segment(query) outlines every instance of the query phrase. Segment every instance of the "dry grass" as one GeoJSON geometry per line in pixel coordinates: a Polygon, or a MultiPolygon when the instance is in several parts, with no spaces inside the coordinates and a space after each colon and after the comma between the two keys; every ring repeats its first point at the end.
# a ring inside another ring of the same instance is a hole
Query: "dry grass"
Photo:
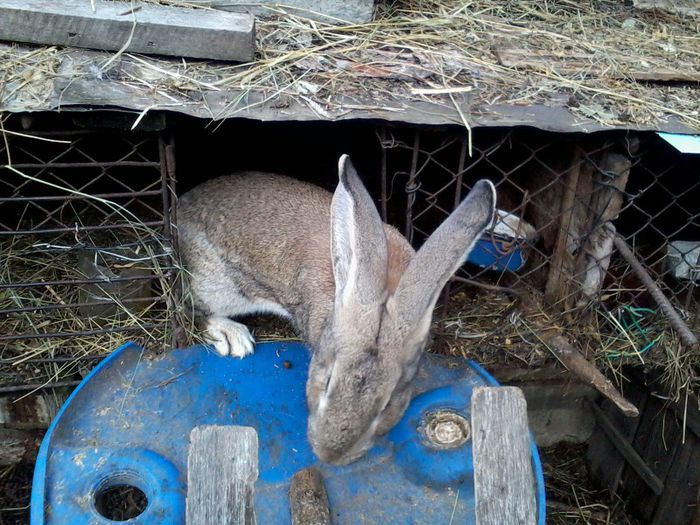
{"type": "Polygon", "coordinates": [[[562,313],[540,311],[524,314],[513,299],[507,295],[470,289],[453,294],[447,309],[436,313],[433,328],[435,336],[433,351],[473,359],[486,367],[506,365],[531,368],[559,366],[557,360],[539,337],[543,329],[560,329],[601,369],[613,377],[621,377],[623,365],[638,365],[661,373],[661,381],[676,401],[688,393],[700,391],[698,372],[700,368],[700,353],[683,349],[677,336],[660,313],[622,306],[610,311],[600,304],[591,312],[581,312],[573,321],[562,313]]]}
{"type": "Polygon", "coordinates": [[[587,470],[585,455],[585,445],[562,444],[548,448],[540,448],[540,453],[543,464],[547,497],[547,523],[554,525],[636,525],[639,523],[625,512],[625,503],[618,497],[611,497],[607,491],[596,488],[587,470]]]}
{"type": "Polygon", "coordinates": [[[119,245],[113,240],[91,236],[91,244],[48,244],[34,237],[20,236],[3,241],[1,246],[0,284],[39,284],[34,286],[19,286],[0,289],[0,310],[12,312],[0,316],[0,335],[27,335],[31,337],[4,342],[0,354],[8,381],[0,381],[15,384],[14,378],[19,374],[24,384],[61,381],[71,377],[85,366],[84,358],[104,355],[128,341],[134,341],[154,351],[162,351],[172,346],[174,320],[185,320],[183,304],[175,304],[170,273],[177,270],[173,265],[170,252],[161,241],[160,233],[146,229],[137,237],[126,235],[119,245]],[[82,280],[100,278],[108,274],[128,278],[139,275],[142,279],[129,282],[85,284],[74,283],[82,280]]]}

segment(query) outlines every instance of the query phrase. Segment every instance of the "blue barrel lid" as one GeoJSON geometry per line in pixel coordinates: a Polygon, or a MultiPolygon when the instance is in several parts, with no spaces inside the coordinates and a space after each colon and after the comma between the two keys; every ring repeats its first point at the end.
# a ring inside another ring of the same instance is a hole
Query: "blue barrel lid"
{"type": "MultiPolygon", "coordinates": [[[[307,414],[305,388],[309,359],[307,348],[297,343],[258,343],[255,355],[242,359],[220,357],[205,346],[196,346],[153,356],[134,344],[123,345],[98,365],[67,400],[44,437],[36,463],[31,502],[31,525],[49,525],[71,523],[114,524],[95,507],[95,495],[109,485],[134,485],[143,491],[149,502],[143,513],[127,522],[134,525],[185,524],[186,470],[190,430],[198,425],[242,425],[255,427],[259,437],[259,477],[255,489],[257,523],[289,524],[288,488],[295,471],[316,465],[324,477],[334,524],[393,523],[399,524],[438,523],[471,524],[475,522],[471,441],[456,449],[438,451],[426,446],[419,427],[424,414],[444,407],[460,414],[468,421],[471,390],[475,387],[497,383],[477,364],[459,359],[425,354],[416,381],[417,394],[402,420],[362,459],[343,467],[322,464],[313,454],[306,438],[307,414]]],[[[532,458],[538,487],[538,523],[545,524],[544,482],[538,454],[533,441],[532,458]]]]}

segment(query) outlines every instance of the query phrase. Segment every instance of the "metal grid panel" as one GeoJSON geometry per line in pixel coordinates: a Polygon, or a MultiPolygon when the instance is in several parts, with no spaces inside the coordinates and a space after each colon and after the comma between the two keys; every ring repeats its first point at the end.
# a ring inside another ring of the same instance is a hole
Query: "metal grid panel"
{"type": "MultiPolygon", "coordinates": [[[[679,355],[678,340],[666,340],[663,350],[658,336],[671,324],[684,343],[695,338],[700,242],[700,182],[697,178],[697,164],[666,146],[653,134],[630,135],[617,133],[563,136],[530,130],[479,130],[472,145],[463,130],[386,128],[377,132],[382,152],[382,193],[380,206],[385,219],[399,227],[416,247],[445,219],[479,178],[489,178],[498,188],[498,208],[512,214],[516,230],[506,239],[492,233],[484,236],[487,251],[498,260],[497,265],[466,264],[446,290],[445,299],[465,286],[464,280],[516,290],[541,306],[552,324],[567,329],[574,337],[586,331],[579,343],[595,352],[605,346],[605,353],[593,357],[617,358],[630,357],[645,362],[641,356],[656,339],[659,352],[679,355]],[[677,240],[691,241],[675,259],[684,258],[688,268],[679,276],[668,255],[670,243],[677,240]],[[644,283],[615,244],[624,240],[653,283],[644,283]],[[670,312],[658,307],[651,294],[659,292],[671,302],[670,312]],[[526,254],[526,262],[519,268],[517,254],[526,254]],[[530,235],[524,222],[534,227],[530,235]]],[[[493,330],[502,330],[503,320],[493,330]]]]}
{"type": "Polygon", "coordinates": [[[127,340],[135,340],[157,350],[172,345],[174,332],[174,285],[176,273],[173,256],[170,205],[173,192],[170,146],[158,135],[82,130],[71,130],[47,133],[22,133],[7,131],[0,146],[0,250],[2,257],[0,274],[0,391],[26,390],[44,383],[71,384],[79,379],[74,374],[94,362],[94,357],[106,354],[127,340]]]}

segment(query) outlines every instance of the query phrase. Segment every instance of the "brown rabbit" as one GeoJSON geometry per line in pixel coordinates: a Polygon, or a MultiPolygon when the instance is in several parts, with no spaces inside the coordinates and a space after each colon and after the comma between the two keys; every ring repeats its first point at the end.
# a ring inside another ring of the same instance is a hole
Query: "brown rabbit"
{"type": "Polygon", "coordinates": [[[315,453],[324,461],[341,464],[355,460],[371,447],[375,437],[389,430],[401,417],[412,395],[410,386],[427,340],[433,309],[443,286],[457,268],[461,266],[484,229],[494,220],[495,190],[490,181],[480,180],[463,202],[428,239],[416,254],[399,231],[384,223],[346,154],[339,161],[339,184],[333,195],[318,187],[291,178],[263,173],[248,173],[222,177],[205,182],[181,197],[178,212],[181,249],[197,308],[207,317],[207,334],[219,354],[243,357],[253,352],[254,342],[246,326],[228,318],[245,314],[270,312],[293,320],[312,352],[306,391],[309,411],[308,436],[315,453]]]}

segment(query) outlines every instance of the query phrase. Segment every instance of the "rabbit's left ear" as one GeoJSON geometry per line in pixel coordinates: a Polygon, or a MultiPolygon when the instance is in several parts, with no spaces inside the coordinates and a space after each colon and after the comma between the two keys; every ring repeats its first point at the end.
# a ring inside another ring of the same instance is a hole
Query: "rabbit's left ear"
{"type": "Polygon", "coordinates": [[[408,329],[415,329],[422,333],[427,333],[433,310],[441,290],[451,276],[465,261],[479,237],[494,219],[496,197],[495,186],[489,181],[485,179],[477,182],[469,194],[453,213],[445,220],[425,242],[408,265],[391,300],[395,302],[397,315],[400,320],[400,325],[408,329]]]}
{"type": "Polygon", "coordinates": [[[374,304],[384,297],[387,277],[387,242],[383,224],[375,205],[352,164],[348,155],[342,155],[339,161],[339,184],[332,198],[331,211],[331,247],[332,263],[336,289],[335,295],[336,307],[352,304],[367,305],[374,304]]]}

